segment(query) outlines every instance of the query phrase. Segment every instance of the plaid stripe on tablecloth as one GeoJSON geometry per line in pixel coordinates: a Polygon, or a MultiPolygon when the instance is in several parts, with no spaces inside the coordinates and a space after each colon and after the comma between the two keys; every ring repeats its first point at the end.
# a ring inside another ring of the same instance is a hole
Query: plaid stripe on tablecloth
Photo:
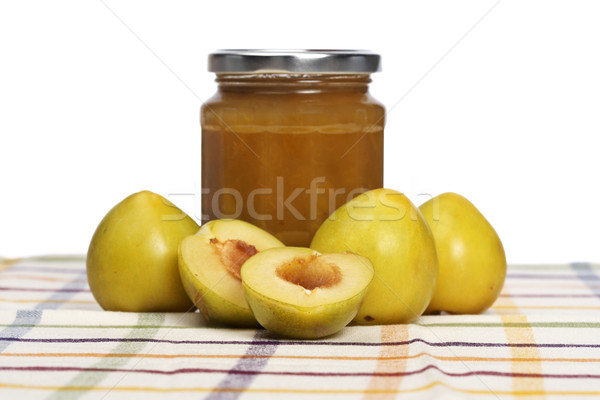
{"type": "Polygon", "coordinates": [[[279,340],[263,330],[241,330],[207,327],[198,313],[182,314],[103,312],[96,304],[86,283],[84,259],[78,257],[26,259],[0,271],[0,398],[101,399],[127,398],[296,399],[487,398],[491,399],[524,398],[600,398],[600,265],[576,263],[570,265],[510,266],[503,294],[491,309],[481,316],[423,316],[415,324],[366,327],[348,327],[338,334],[318,341],[279,340]]]}

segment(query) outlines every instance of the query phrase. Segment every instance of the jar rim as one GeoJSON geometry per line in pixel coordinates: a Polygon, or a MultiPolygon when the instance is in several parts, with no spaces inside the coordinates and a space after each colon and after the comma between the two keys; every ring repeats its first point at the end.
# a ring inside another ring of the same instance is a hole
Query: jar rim
{"type": "Polygon", "coordinates": [[[380,55],[367,50],[317,49],[278,50],[274,49],[222,49],[209,54],[208,61],[208,72],[221,73],[304,73],[308,74],[315,73],[369,73],[381,71],[381,59],[380,55]]]}

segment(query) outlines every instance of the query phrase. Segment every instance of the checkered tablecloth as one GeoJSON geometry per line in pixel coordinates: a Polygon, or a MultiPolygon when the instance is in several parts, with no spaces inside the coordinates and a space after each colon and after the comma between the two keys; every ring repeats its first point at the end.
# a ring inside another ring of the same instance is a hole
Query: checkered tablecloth
{"type": "Polygon", "coordinates": [[[2,268],[0,272],[0,399],[46,398],[50,399],[181,398],[222,399],[437,399],[586,398],[600,398],[600,265],[585,263],[562,265],[510,265],[503,292],[494,306],[483,315],[452,316],[448,315],[422,317],[414,324],[365,327],[347,327],[339,334],[317,341],[280,340],[263,330],[241,330],[206,326],[198,312],[183,314],[103,312],[95,302],[87,286],[84,259],[80,257],[46,257],[26,259],[2,268]]]}

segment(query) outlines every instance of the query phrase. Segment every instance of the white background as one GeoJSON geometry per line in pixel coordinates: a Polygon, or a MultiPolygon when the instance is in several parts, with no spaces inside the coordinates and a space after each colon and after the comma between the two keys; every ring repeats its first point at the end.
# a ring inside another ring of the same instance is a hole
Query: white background
{"type": "Polygon", "coordinates": [[[405,192],[417,204],[427,198],[420,193],[458,192],[469,198],[492,223],[503,240],[509,263],[600,261],[598,152],[597,137],[600,132],[600,2],[594,1],[350,1],[337,2],[319,1],[284,2],[178,1],[77,1],[1,1],[0,15],[0,257],[55,253],[85,253],[96,225],[112,206],[131,193],[147,188],[164,195],[191,214],[199,217],[200,145],[199,106],[216,90],[212,75],[206,71],[206,55],[217,48],[357,48],[374,50],[383,56],[383,72],[374,75],[371,92],[388,107],[385,143],[385,186],[405,192]]]}

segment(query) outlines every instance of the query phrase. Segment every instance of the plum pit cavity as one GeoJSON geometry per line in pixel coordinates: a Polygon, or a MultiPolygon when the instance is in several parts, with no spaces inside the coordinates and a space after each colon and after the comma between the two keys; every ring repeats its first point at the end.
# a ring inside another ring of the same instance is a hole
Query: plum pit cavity
{"type": "Polygon", "coordinates": [[[258,253],[257,249],[252,245],[240,240],[233,239],[222,242],[215,238],[211,238],[210,241],[220,258],[221,262],[225,267],[229,274],[237,280],[241,281],[240,270],[245,261],[252,256],[258,253]]]}
{"type": "Polygon", "coordinates": [[[301,286],[307,291],[311,291],[317,288],[325,288],[334,286],[340,282],[342,278],[342,274],[338,266],[331,264],[322,262],[317,255],[313,255],[307,258],[296,257],[291,261],[278,267],[275,271],[279,277],[291,283],[301,286]]]}

